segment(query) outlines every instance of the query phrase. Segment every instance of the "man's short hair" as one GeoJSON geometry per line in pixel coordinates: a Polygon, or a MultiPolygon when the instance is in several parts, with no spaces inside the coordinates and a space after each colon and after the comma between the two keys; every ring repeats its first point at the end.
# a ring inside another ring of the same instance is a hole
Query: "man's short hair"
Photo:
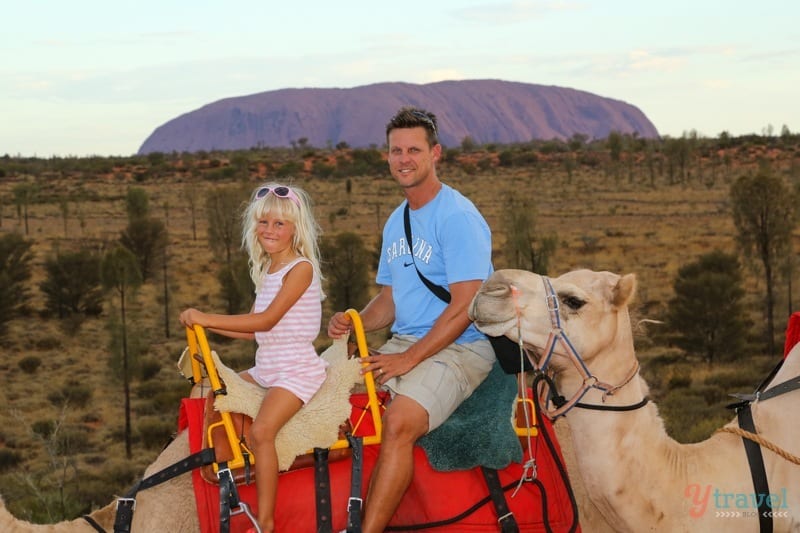
{"type": "Polygon", "coordinates": [[[428,143],[430,148],[439,143],[438,138],[438,126],[436,116],[432,113],[423,109],[411,106],[407,106],[400,109],[390,120],[386,126],[387,143],[390,132],[395,129],[422,127],[426,130],[428,143]]]}

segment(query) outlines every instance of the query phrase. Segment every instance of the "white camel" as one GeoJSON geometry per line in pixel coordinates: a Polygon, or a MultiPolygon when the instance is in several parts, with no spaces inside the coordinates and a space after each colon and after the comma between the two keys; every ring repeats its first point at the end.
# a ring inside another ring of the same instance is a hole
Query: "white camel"
{"type": "MultiPolygon", "coordinates": [[[[655,404],[650,403],[641,408],[621,413],[574,408],[568,412],[575,462],[570,473],[584,483],[584,491],[604,520],[596,524],[591,514],[582,518],[583,531],[591,532],[606,528],[605,521],[617,531],[723,531],[739,532],[760,530],[752,480],[741,436],[720,431],[702,443],[681,445],[667,435],[655,404]]],[[[620,387],[610,395],[591,387],[580,403],[613,406],[633,406],[648,395],[647,384],[635,373],[638,368],[628,307],[636,289],[636,276],[580,270],[549,280],[558,301],[559,325],[598,382],[620,387]]],[[[473,301],[471,316],[480,330],[492,336],[505,335],[518,342],[521,336],[525,347],[537,358],[541,358],[554,327],[544,277],[522,270],[499,270],[487,280],[473,301]]],[[[800,447],[800,392],[795,391],[752,404],[752,413],[758,433],[780,449],[797,457],[800,447]]],[[[800,466],[762,447],[774,514],[774,531],[800,532],[800,466]]],[[[594,380],[585,380],[569,358],[569,349],[557,342],[550,364],[559,392],[568,399],[594,380]]],[[[800,347],[795,347],[769,387],[780,384],[800,374],[800,347]]],[[[735,419],[725,427],[738,428],[735,419]]]]}

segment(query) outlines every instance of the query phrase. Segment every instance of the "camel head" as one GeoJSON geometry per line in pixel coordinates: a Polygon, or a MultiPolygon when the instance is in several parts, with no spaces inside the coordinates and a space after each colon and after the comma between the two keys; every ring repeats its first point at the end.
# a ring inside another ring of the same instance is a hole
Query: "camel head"
{"type": "MultiPolygon", "coordinates": [[[[560,326],[582,359],[587,363],[621,343],[632,352],[632,337],[627,307],[635,292],[636,280],[633,274],[622,276],[613,273],[576,270],[549,280],[558,303],[560,326]]],[[[521,334],[524,344],[535,357],[541,358],[551,332],[555,328],[548,305],[548,288],[543,277],[528,271],[508,269],[498,271],[485,281],[473,300],[469,315],[479,330],[490,336],[505,335],[516,342],[521,334]]],[[[558,343],[549,363],[557,372],[570,366],[564,347],[558,343]]]]}

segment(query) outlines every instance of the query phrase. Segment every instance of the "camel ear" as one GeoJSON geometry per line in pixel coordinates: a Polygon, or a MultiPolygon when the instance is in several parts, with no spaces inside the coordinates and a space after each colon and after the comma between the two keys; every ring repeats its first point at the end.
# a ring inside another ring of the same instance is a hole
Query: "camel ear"
{"type": "Polygon", "coordinates": [[[612,304],[616,307],[620,307],[628,304],[633,299],[636,288],[636,279],[635,274],[627,274],[620,278],[613,290],[612,304]]]}

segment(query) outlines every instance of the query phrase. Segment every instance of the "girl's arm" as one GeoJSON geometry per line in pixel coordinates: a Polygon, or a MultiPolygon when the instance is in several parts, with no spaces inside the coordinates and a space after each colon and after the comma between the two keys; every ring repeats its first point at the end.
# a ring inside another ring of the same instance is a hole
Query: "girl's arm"
{"type": "Polygon", "coordinates": [[[272,329],[291,307],[295,304],[310,285],[313,278],[313,268],[310,263],[303,261],[294,266],[284,277],[282,286],[269,306],[264,310],[258,313],[251,312],[246,314],[231,315],[204,313],[193,308],[183,311],[180,316],[181,323],[186,326],[197,324],[226,335],[238,338],[252,338],[252,334],[257,331],[268,331],[272,329]],[[238,337],[243,334],[248,336],[238,337]]]}
{"type": "MultiPolygon", "coordinates": [[[[255,336],[254,333],[245,333],[233,331],[225,330],[217,328],[207,328],[213,332],[231,338],[247,340],[254,340],[255,336]]],[[[254,305],[251,308],[250,313],[253,313],[254,305]]]]}

